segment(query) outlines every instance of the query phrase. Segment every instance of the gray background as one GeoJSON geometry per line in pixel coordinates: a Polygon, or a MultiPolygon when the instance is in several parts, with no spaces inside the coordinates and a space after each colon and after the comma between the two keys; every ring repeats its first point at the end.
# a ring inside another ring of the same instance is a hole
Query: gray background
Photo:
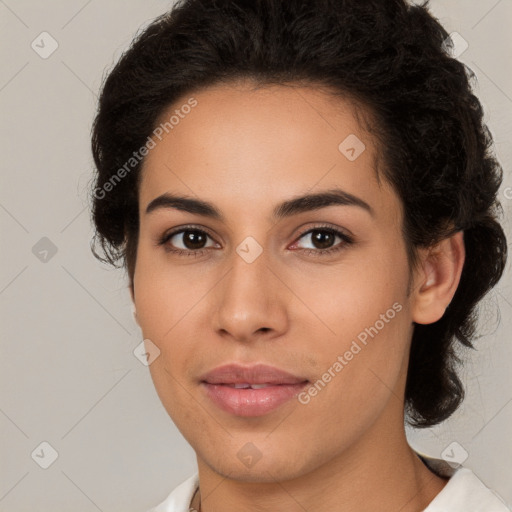
{"type": "MultiPolygon", "coordinates": [[[[0,0],[2,69],[0,79],[2,162],[0,202],[1,243],[0,289],[2,353],[0,372],[0,510],[10,512],[37,511],[143,511],[162,500],[173,488],[196,470],[195,455],[168,417],[153,388],[148,370],[132,353],[143,338],[132,316],[132,307],[123,272],[103,266],[94,259],[88,246],[93,233],[89,218],[87,194],[92,174],[89,137],[97,93],[105,72],[115,62],[139,28],[169,7],[169,1],[0,0]],[[45,30],[58,42],[58,49],[45,60],[30,46],[35,39],[44,52],[51,48],[49,38],[42,44],[38,35],[45,30]],[[50,461],[51,450],[40,443],[46,441],[59,455],[46,470],[39,465],[50,461]]],[[[484,303],[483,338],[467,360],[462,372],[468,396],[460,410],[439,428],[407,432],[412,446],[438,458],[454,441],[456,454],[469,453],[465,465],[473,469],[480,479],[512,504],[512,435],[512,373],[509,366],[511,360],[512,294],[509,263],[506,275],[484,303]],[[498,307],[502,322],[497,323],[498,307]]],[[[476,92],[483,104],[505,177],[501,195],[509,234],[512,202],[512,75],[511,0],[439,1],[432,2],[433,11],[449,32],[458,31],[470,46],[459,58],[477,73],[476,92]]]]}

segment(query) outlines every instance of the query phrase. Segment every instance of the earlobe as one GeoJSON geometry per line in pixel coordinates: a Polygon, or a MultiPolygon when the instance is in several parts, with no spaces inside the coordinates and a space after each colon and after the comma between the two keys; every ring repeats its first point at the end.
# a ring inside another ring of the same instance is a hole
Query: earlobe
{"type": "Polygon", "coordinates": [[[422,265],[417,275],[413,309],[413,322],[420,324],[428,324],[436,322],[441,318],[456,292],[461,276],[465,258],[465,252],[463,236],[463,231],[459,231],[450,237],[443,240],[433,247],[426,250],[422,258],[422,265]]]}

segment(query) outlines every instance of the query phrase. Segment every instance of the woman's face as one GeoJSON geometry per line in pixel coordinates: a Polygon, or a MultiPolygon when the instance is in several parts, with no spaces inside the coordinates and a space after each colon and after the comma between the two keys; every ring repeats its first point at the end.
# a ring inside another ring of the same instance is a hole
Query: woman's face
{"type": "Polygon", "coordinates": [[[140,191],[140,234],[134,280],[134,299],[139,323],[149,350],[159,354],[149,367],[159,397],[176,425],[197,453],[198,461],[220,474],[241,480],[266,481],[298,477],[350,453],[355,446],[375,446],[403,430],[403,396],[412,323],[412,302],[408,296],[409,270],[401,228],[403,216],[400,200],[385,180],[376,181],[374,141],[358,124],[349,103],[312,89],[275,86],[253,91],[249,86],[221,85],[194,94],[193,108],[183,108],[189,97],[173,105],[163,117],[167,121],[177,109],[179,118],[146,157],[140,191]],[[277,379],[273,373],[248,374],[228,373],[207,379],[206,374],[229,363],[248,368],[261,363],[290,373],[296,379],[277,379]],[[166,193],[208,203],[218,212],[218,217],[162,199],[152,202],[166,193]],[[279,207],[299,197],[340,190],[338,202],[303,201],[294,206],[279,207]],[[269,379],[274,386],[258,389],[234,389],[235,377],[261,383],[269,379]]]}

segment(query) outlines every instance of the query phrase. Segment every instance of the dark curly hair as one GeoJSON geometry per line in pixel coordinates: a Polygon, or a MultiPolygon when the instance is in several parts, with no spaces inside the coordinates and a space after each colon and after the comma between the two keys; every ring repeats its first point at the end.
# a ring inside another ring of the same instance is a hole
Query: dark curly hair
{"type": "Polygon", "coordinates": [[[143,158],[133,161],[134,150],[144,146],[162,114],[178,99],[210,85],[248,79],[259,85],[286,84],[310,85],[356,101],[374,120],[370,129],[378,144],[382,172],[400,197],[405,210],[403,230],[411,269],[417,264],[417,248],[430,246],[463,229],[466,257],[459,286],[443,317],[433,324],[414,326],[405,396],[407,421],[414,427],[430,427],[448,418],[463,400],[464,390],[456,371],[459,362],[458,348],[472,347],[476,335],[477,303],[500,280],[506,261],[506,238],[496,216],[502,211],[496,195],[502,180],[502,169],[492,153],[492,137],[483,121],[483,108],[469,86],[474,75],[469,68],[451,56],[449,34],[430,13],[428,2],[414,6],[401,0],[180,0],[172,8],[143,29],[104,80],[92,132],[92,151],[97,172],[91,193],[93,221],[97,230],[91,247],[97,259],[126,268],[132,289],[138,239],[138,192],[143,158]],[[131,161],[134,169],[126,168],[126,162],[131,161]]]}

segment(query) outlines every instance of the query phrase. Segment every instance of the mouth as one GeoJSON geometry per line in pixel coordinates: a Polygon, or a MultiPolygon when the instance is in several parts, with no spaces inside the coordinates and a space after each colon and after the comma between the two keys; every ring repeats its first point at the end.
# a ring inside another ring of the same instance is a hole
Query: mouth
{"type": "Polygon", "coordinates": [[[277,368],[261,364],[249,367],[236,364],[230,364],[215,369],[202,377],[200,383],[202,389],[208,399],[220,409],[235,416],[248,417],[262,416],[278,409],[302,391],[310,381],[306,379],[277,368]]]}
{"type": "MultiPolygon", "coordinates": [[[[262,389],[268,387],[279,385],[285,385],[283,384],[274,384],[268,383],[260,384],[238,383],[217,383],[220,385],[224,385],[235,388],[236,389],[262,389]]],[[[211,384],[213,383],[209,383],[207,384],[211,384]]]]}

